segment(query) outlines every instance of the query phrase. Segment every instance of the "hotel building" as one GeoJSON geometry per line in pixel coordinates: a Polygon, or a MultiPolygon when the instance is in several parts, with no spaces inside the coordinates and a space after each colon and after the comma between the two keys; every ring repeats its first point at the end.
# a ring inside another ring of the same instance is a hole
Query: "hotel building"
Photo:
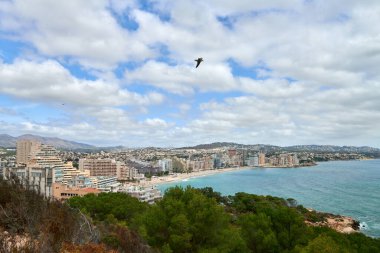
{"type": "Polygon", "coordinates": [[[116,162],[115,160],[111,159],[103,159],[97,158],[99,159],[91,158],[85,158],[83,159],[79,159],[79,169],[82,171],[89,170],[90,172],[90,176],[116,176],[117,174],[118,167],[122,166],[122,162],[116,162]]]}

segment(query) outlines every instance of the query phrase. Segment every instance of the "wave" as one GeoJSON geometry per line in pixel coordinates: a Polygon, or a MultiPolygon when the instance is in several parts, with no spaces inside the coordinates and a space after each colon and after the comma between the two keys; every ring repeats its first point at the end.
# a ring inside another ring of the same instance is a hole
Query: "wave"
{"type": "Polygon", "coordinates": [[[360,228],[360,230],[368,230],[369,228],[367,223],[365,222],[360,222],[359,226],[360,228]]]}

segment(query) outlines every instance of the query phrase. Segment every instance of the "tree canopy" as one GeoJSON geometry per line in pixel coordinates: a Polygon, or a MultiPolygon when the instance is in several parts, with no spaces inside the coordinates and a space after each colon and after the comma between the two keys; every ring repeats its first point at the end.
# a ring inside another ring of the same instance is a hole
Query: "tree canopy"
{"type": "MultiPolygon", "coordinates": [[[[75,252],[91,249],[95,252],[155,253],[159,252],[171,253],[229,253],[312,253],[316,252],[339,253],[365,253],[380,252],[380,240],[368,237],[361,233],[343,234],[326,227],[310,227],[304,221],[324,219],[323,215],[306,210],[293,199],[285,199],[269,196],[261,196],[245,193],[237,193],[232,196],[223,196],[209,187],[201,189],[176,187],[168,189],[161,200],[151,206],[123,193],[103,193],[96,195],[91,194],[81,197],[73,197],[65,203],[45,199],[34,192],[25,189],[19,184],[0,181],[0,247],[10,238],[3,235],[1,231],[6,231],[14,234],[31,236],[31,242],[38,241],[32,245],[32,251],[41,252],[42,247],[47,247],[52,252],[71,249],[75,252]]],[[[25,249],[21,252],[29,252],[25,249]]]]}

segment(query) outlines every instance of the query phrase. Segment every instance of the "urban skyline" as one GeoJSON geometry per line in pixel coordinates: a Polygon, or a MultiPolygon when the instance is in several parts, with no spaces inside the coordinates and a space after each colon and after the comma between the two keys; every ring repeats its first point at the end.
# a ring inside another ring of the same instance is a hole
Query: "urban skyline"
{"type": "MultiPolygon", "coordinates": [[[[17,141],[16,155],[7,155],[4,159],[0,158],[0,179],[11,180],[15,176],[27,188],[33,190],[46,197],[52,197],[59,200],[65,200],[75,196],[82,196],[90,193],[111,192],[122,192],[127,193],[145,202],[152,203],[161,198],[161,194],[154,185],[163,181],[177,180],[185,175],[185,177],[205,174],[212,174],[216,172],[229,170],[243,166],[251,166],[255,167],[274,166],[299,167],[300,163],[296,154],[282,154],[266,158],[265,154],[261,152],[254,152],[247,150],[227,149],[215,149],[210,152],[201,150],[196,152],[186,150],[178,151],[164,150],[160,151],[152,150],[132,152],[111,152],[87,153],[60,152],[53,146],[41,143],[35,140],[22,139],[17,141]],[[156,177],[161,177],[157,182],[156,177]]],[[[315,165],[312,163],[304,162],[303,166],[315,165]]]]}
{"type": "Polygon", "coordinates": [[[147,201],[153,201],[157,196],[154,186],[165,182],[178,181],[191,177],[214,174],[235,170],[251,168],[287,168],[315,166],[317,161],[342,160],[357,160],[372,159],[380,154],[357,153],[353,152],[296,152],[276,151],[266,152],[261,149],[225,146],[202,149],[185,148],[179,149],[163,149],[159,148],[133,149],[114,151],[87,152],[79,151],[59,151],[53,146],[41,143],[35,140],[17,140],[17,148],[15,154],[4,152],[0,153],[5,157],[0,159],[0,178],[11,179],[14,175],[26,186],[37,191],[45,196],[65,199],[73,196],[84,195],[95,191],[100,192],[132,192],[136,193],[143,189],[142,196],[147,201]],[[151,198],[146,195],[152,194],[151,198]]]}

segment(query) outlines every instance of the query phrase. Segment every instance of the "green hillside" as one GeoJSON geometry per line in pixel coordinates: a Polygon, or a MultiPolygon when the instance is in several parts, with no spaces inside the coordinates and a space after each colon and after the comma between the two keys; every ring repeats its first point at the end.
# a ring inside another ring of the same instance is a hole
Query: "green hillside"
{"type": "Polygon", "coordinates": [[[223,196],[210,188],[196,189],[189,187],[185,189],[177,187],[167,190],[162,200],[151,206],[123,193],[104,193],[71,198],[66,204],[44,198],[32,191],[26,190],[15,180],[7,182],[0,180],[0,252],[135,252],[166,252],[184,253],[195,252],[250,252],[259,253],[270,252],[305,253],[312,252],[343,253],[380,252],[380,240],[371,238],[359,233],[343,234],[326,227],[313,227],[305,225],[305,220],[324,220],[323,215],[312,215],[292,199],[286,200],[281,198],[243,193],[238,193],[233,196],[223,196]]]}

